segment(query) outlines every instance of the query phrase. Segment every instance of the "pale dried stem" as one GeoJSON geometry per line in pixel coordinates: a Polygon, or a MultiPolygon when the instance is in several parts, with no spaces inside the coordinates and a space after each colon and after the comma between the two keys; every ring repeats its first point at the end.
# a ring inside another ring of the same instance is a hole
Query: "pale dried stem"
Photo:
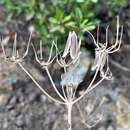
{"type": "Polygon", "coordinates": [[[42,51],[43,53],[42,48],[42,41],[40,39],[40,60],[43,60],[43,58],[42,51]]]}
{"type": "Polygon", "coordinates": [[[74,106],[70,103],[67,104],[68,114],[68,119],[67,117],[68,121],[68,130],[72,130],[72,106],[74,106]]]}
{"type": "Polygon", "coordinates": [[[17,39],[17,32],[15,35],[14,41],[12,54],[12,58],[15,58],[17,56],[16,51],[17,39]]]}
{"type": "Polygon", "coordinates": [[[66,102],[66,100],[60,93],[55,85],[55,84],[49,72],[47,66],[45,69],[48,76],[53,87],[56,92],[61,99],[65,102],[66,102]]]}
{"type": "Polygon", "coordinates": [[[41,86],[34,78],[25,68],[21,63],[17,63],[20,67],[31,79],[42,92],[48,97],[50,97],[48,98],[56,102],[61,104],[65,104],[65,103],[60,101],[56,99],[51,96],[49,96],[51,95],[47,93],[41,86]]]}
{"type": "Polygon", "coordinates": [[[1,45],[4,56],[4,57],[6,61],[7,57],[5,50],[4,45],[3,41],[4,42],[2,37],[1,41],[1,45]]]}
{"type": "Polygon", "coordinates": [[[112,47],[111,51],[107,49],[109,54],[113,53],[119,50],[121,45],[123,32],[123,26],[121,26],[120,38],[117,45],[116,44],[115,49],[113,48],[112,47]],[[114,49],[114,50],[113,51],[113,49],[114,49]]]}
{"type": "Polygon", "coordinates": [[[117,28],[116,37],[116,41],[114,45],[111,46],[113,47],[109,47],[108,50],[109,51],[110,51],[115,48],[118,44],[119,39],[118,41],[119,33],[119,27],[120,29],[119,22],[119,16],[117,16],[117,28]]]}
{"type": "Polygon", "coordinates": [[[88,87],[82,95],[73,101],[73,105],[74,104],[80,100],[89,92],[91,92],[89,91],[93,89],[90,89],[92,86],[97,76],[99,69],[100,66],[97,67],[99,68],[97,68],[93,78],[91,81],[91,82],[88,87]]]}
{"type": "Polygon", "coordinates": [[[30,34],[28,41],[26,50],[23,56],[24,59],[27,55],[29,50],[29,48],[31,41],[33,31],[31,31],[30,34]]]}
{"type": "MultiPolygon", "coordinates": [[[[103,119],[101,117],[97,120],[91,125],[90,125],[86,122],[86,118],[83,116],[85,115],[82,111],[78,103],[76,104],[78,111],[79,109],[79,113],[82,120],[82,122],[86,127],[91,128],[93,127],[101,121],[103,119]]],[[[88,117],[89,119],[89,114],[88,117]]],[[[101,104],[100,103],[100,105],[101,105],[101,104]]]]}
{"type": "MultiPolygon", "coordinates": [[[[108,75],[110,71],[109,69],[108,58],[108,54],[111,53],[118,51],[120,47],[122,38],[123,28],[122,26],[121,29],[121,34],[119,39],[119,27],[120,29],[119,22],[119,17],[117,17],[117,26],[116,39],[115,44],[110,47],[107,48],[108,44],[108,31],[109,25],[106,29],[106,40],[105,44],[101,45],[103,44],[99,43],[99,27],[97,30],[97,42],[95,39],[93,35],[89,32],[88,32],[92,37],[97,48],[96,49],[98,61],[96,66],[95,69],[95,73],[89,85],[85,91],[82,95],[75,99],[75,95],[76,93],[77,87],[73,86],[65,86],[62,84],[61,83],[63,94],[63,95],[60,93],[55,84],[48,69],[48,65],[49,65],[53,62],[55,58],[57,58],[57,62],[63,69],[64,67],[64,73],[66,76],[67,71],[66,71],[68,66],[69,68],[71,65],[75,65],[73,66],[74,68],[76,64],[77,65],[79,57],[81,52],[78,50],[76,50],[77,53],[78,51],[78,56],[77,54],[73,54],[72,56],[72,51],[70,55],[73,58],[71,59],[73,60],[68,63],[66,63],[66,60],[60,54],[60,52],[57,47],[57,44],[53,41],[49,55],[49,57],[47,61],[45,61],[43,60],[42,49],[42,43],[40,40],[40,58],[38,58],[38,55],[34,46],[31,42],[32,31],[30,34],[29,40],[28,41],[27,48],[22,58],[20,58],[19,53],[16,47],[17,47],[17,34],[15,34],[15,37],[13,47],[12,58],[11,56],[13,62],[19,65],[22,70],[28,75],[40,90],[50,99],[57,103],[66,105],[67,106],[68,114],[68,122],[69,126],[68,130],[72,130],[72,118],[71,120],[72,114],[72,109],[73,105],[83,98],[83,97],[91,91],[101,83],[104,79],[108,79],[109,78],[108,75]],[[47,93],[35,79],[27,70],[21,63],[22,59],[26,58],[25,57],[28,53],[30,44],[32,45],[34,52],[36,61],[44,68],[53,87],[55,91],[62,101],[56,99],[51,96],[47,93]],[[102,73],[102,77],[98,82],[94,84],[94,83],[99,71],[102,73]],[[56,49],[56,56],[52,58],[52,54],[54,46],[56,49]],[[106,63],[107,67],[107,68],[105,72],[103,70],[106,63]],[[58,59],[58,55],[60,56],[60,60],[58,59]],[[74,57],[76,55],[75,59],[73,59],[74,57]]],[[[1,43],[2,49],[6,60],[7,56],[5,50],[4,45],[1,40],[1,43]]],[[[66,50],[65,55],[66,56],[70,50],[69,50],[70,45],[68,45],[66,50]]],[[[80,40],[78,49],[80,48],[81,41],[80,40]]],[[[79,109],[81,115],[83,116],[82,111],[79,109]]],[[[75,48],[71,48],[71,51],[74,49],[75,48]]],[[[76,35],[76,39],[77,41],[77,37],[76,35]]],[[[77,46],[76,42],[75,45],[76,46],[77,46]]],[[[96,121],[94,125],[97,123],[96,121]]],[[[86,126],[90,127],[89,125],[86,126]]]]}
{"type": "Polygon", "coordinates": [[[65,98],[67,101],[67,96],[65,90],[65,86],[64,88],[63,84],[61,84],[62,88],[62,91],[65,98]]]}
{"type": "Polygon", "coordinates": [[[130,72],[130,68],[126,67],[122,65],[116,61],[115,61],[111,58],[109,58],[111,63],[115,66],[124,71],[129,72],[130,72]]]}

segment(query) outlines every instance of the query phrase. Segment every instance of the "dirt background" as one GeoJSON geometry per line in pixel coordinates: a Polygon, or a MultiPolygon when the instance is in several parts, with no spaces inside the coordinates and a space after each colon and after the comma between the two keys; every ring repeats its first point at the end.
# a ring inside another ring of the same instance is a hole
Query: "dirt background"
{"type": "MultiPolygon", "coordinates": [[[[4,56],[0,47],[0,130],[59,130],[63,129],[67,130],[67,114],[65,106],[60,105],[51,101],[40,91],[23,71],[17,66],[4,61],[4,56]]],[[[83,122],[81,118],[78,110],[76,106],[74,106],[73,113],[73,130],[130,130],[130,44],[130,40],[126,33],[130,30],[130,9],[124,9],[120,16],[122,25],[123,23],[124,29],[123,40],[121,48],[119,52],[110,56],[110,67],[114,77],[114,79],[110,81],[105,81],[101,84],[94,90],[83,98],[79,103],[80,107],[83,112],[85,117],[85,121],[89,124],[93,123],[98,116],[102,114],[102,120],[98,124],[91,128],[87,128],[87,127],[83,122]],[[95,112],[88,117],[85,111],[93,109],[100,103],[103,98],[107,99],[102,106],[95,112]]],[[[50,94],[56,97],[56,95],[52,89],[52,87],[47,78],[44,71],[32,60],[34,58],[34,54],[30,51],[28,57],[23,64],[25,65],[28,70],[32,73],[43,87],[47,89],[50,94]]],[[[4,9],[0,5],[0,31],[1,35],[4,35],[19,29],[21,28],[20,32],[25,32],[29,29],[23,29],[24,22],[20,18],[7,21],[5,21],[4,9]]],[[[25,48],[25,47],[28,36],[24,36],[20,35],[21,39],[18,43],[21,47],[22,52],[25,48]]],[[[52,74],[55,80],[58,75],[54,74],[58,71],[52,69],[52,74]]],[[[6,51],[7,49],[10,53],[11,47],[7,47],[6,51]]],[[[44,51],[46,52],[46,48],[44,51]]],[[[56,82],[57,85],[57,79],[56,82]]]]}

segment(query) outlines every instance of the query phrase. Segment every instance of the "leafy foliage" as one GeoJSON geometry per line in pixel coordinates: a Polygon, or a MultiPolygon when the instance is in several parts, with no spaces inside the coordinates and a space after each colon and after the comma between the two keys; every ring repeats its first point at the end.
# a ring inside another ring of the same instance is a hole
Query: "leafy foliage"
{"type": "MultiPolygon", "coordinates": [[[[26,21],[30,21],[32,20],[36,31],[37,31],[40,36],[44,41],[44,43],[50,43],[52,39],[59,38],[60,36],[60,42],[63,42],[69,31],[74,31],[78,33],[80,38],[81,38],[83,33],[88,30],[89,31],[94,29],[96,25],[100,22],[100,20],[96,18],[97,14],[101,12],[102,10],[102,4],[103,3],[98,0],[21,0],[1,0],[0,3],[3,4],[6,10],[7,15],[12,16],[21,16],[21,15],[25,17],[26,21]]],[[[120,7],[126,4],[126,0],[109,0],[111,1],[106,1],[106,4],[111,8],[109,14],[113,16],[113,12],[117,11],[120,7]]]]}

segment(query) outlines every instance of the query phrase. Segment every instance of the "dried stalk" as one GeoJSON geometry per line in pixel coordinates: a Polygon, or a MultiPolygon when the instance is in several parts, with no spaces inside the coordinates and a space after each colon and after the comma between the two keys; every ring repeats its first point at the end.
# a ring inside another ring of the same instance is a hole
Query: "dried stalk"
{"type": "Polygon", "coordinates": [[[119,27],[120,29],[119,22],[119,17],[117,17],[117,26],[116,39],[115,43],[108,47],[108,29],[109,27],[106,28],[106,40],[104,44],[100,43],[99,42],[98,38],[99,32],[98,33],[99,29],[97,31],[97,42],[91,33],[89,31],[89,33],[92,37],[96,46],[95,53],[96,55],[93,67],[93,69],[95,72],[94,76],[89,85],[83,94],[77,98],[75,96],[77,88],[79,83],[77,83],[74,79],[73,75],[77,66],[79,65],[80,61],[80,56],[81,52],[80,50],[81,40],[78,41],[77,34],[76,36],[75,32],[70,32],[67,41],[63,54],[59,51],[56,43],[54,41],[52,44],[49,57],[47,61],[43,61],[42,48],[42,43],[40,40],[40,57],[39,59],[35,48],[33,44],[31,41],[32,32],[31,31],[29,39],[28,41],[27,48],[23,56],[20,56],[18,51],[17,48],[17,34],[15,34],[15,38],[14,40],[12,56],[9,59],[5,51],[5,43],[9,42],[9,37],[5,37],[7,38],[1,40],[1,44],[3,52],[4,55],[6,60],[10,61],[18,65],[32,80],[39,89],[50,99],[57,103],[66,105],[66,106],[68,110],[68,130],[72,130],[72,109],[74,104],[75,104],[96,87],[105,79],[109,80],[112,79],[112,74],[109,68],[108,60],[109,58],[109,54],[113,53],[119,50],[121,44],[123,29],[122,25],[121,27],[121,31],[119,34],[119,27]],[[30,45],[32,45],[34,51],[35,57],[36,60],[41,67],[45,70],[52,85],[52,86],[57,94],[60,98],[61,100],[56,99],[44,90],[41,86],[34,78],[29,72],[22,64],[22,62],[27,55],[29,50],[30,45]],[[63,94],[64,95],[61,94],[57,88],[49,71],[48,66],[54,62],[55,58],[60,67],[64,69],[64,74],[61,75],[61,81],[66,80],[67,80],[66,84],[61,83],[63,94]],[[94,84],[96,78],[99,71],[100,73],[101,79],[96,83],[94,84]],[[52,53],[55,48],[56,52],[56,54],[52,59],[52,53]],[[71,60],[67,61],[66,59],[69,54],[71,60]],[[120,38],[119,36],[120,33],[120,38]],[[105,68],[106,65],[106,70],[105,68]]]}

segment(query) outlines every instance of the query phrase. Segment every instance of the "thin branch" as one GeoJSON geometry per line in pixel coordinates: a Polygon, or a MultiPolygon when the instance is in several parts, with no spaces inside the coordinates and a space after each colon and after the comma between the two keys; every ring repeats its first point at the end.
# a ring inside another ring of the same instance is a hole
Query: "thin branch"
{"type": "Polygon", "coordinates": [[[65,102],[67,101],[60,93],[56,87],[54,82],[47,67],[45,67],[46,72],[53,87],[56,92],[61,99],[65,102]]]}
{"type": "Polygon", "coordinates": [[[47,93],[40,85],[34,78],[24,67],[21,63],[17,63],[20,67],[31,79],[42,92],[48,97],[50,97],[48,98],[58,103],[63,104],[67,104],[65,103],[60,101],[54,98],[47,93]]]}
{"type": "Polygon", "coordinates": [[[7,59],[7,56],[5,51],[4,44],[8,42],[9,38],[8,36],[7,38],[3,39],[2,37],[1,41],[1,45],[4,56],[5,60],[7,59]]]}
{"type": "MultiPolygon", "coordinates": [[[[98,24],[97,31],[97,42],[96,43],[98,48],[99,38],[99,26],[98,24]]],[[[94,40],[94,37],[93,38],[94,40]]]]}
{"type": "Polygon", "coordinates": [[[121,26],[120,38],[118,42],[119,42],[118,45],[117,49],[115,46],[115,50],[113,47],[114,50],[108,51],[109,55],[111,53],[113,53],[119,50],[121,45],[123,33],[123,26],[121,26]]]}
{"type": "Polygon", "coordinates": [[[62,83],[61,87],[62,85],[62,91],[65,98],[67,101],[67,95],[66,97],[65,89],[62,83]]]}
{"type": "Polygon", "coordinates": [[[99,123],[100,120],[101,122],[101,118],[98,120],[97,120],[91,125],[88,124],[85,119],[84,114],[81,109],[79,105],[80,104],[76,104],[77,108],[79,111],[80,115],[82,119],[82,123],[87,127],[90,128],[94,127],[97,123],[99,123]]]}
{"type": "Polygon", "coordinates": [[[126,67],[115,61],[111,58],[109,58],[111,63],[120,69],[127,72],[130,72],[130,68],[126,67]]]}
{"type": "Polygon", "coordinates": [[[30,44],[31,42],[32,35],[33,31],[30,32],[29,40],[28,41],[26,50],[23,56],[24,59],[28,53],[30,44]]]}
{"type": "Polygon", "coordinates": [[[106,45],[105,45],[107,49],[108,43],[108,32],[109,26],[107,26],[106,31],[106,45]]]}
{"type": "Polygon", "coordinates": [[[12,58],[15,58],[17,54],[16,53],[17,40],[17,33],[15,33],[15,36],[13,46],[12,58]]]}
{"type": "Polygon", "coordinates": [[[42,41],[40,39],[40,59],[43,60],[42,49],[42,41]]]}
{"type": "Polygon", "coordinates": [[[99,64],[98,68],[97,68],[93,78],[91,82],[88,87],[83,94],[84,95],[82,95],[75,100],[74,99],[73,104],[77,102],[83,98],[90,90],[93,90],[89,88],[93,86],[92,85],[94,82],[97,76],[100,66],[99,64]]]}
{"type": "Polygon", "coordinates": [[[118,44],[119,38],[118,40],[119,36],[119,27],[120,29],[119,22],[119,16],[117,16],[117,26],[116,39],[115,44],[108,48],[107,50],[110,51],[115,48],[118,44]]]}
{"type": "Polygon", "coordinates": [[[68,130],[72,130],[72,108],[73,104],[68,103],[67,105],[68,113],[68,119],[67,117],[68,121],[68,126],[69,124],[68,129],[68,130]]]}
{"type": "Polygon", "coordinates": [[[94,43],[98,49],[99,48],[100,48],[94,37],[91,32],[87,31],[91,36],[93,39],[94,43]]]}

